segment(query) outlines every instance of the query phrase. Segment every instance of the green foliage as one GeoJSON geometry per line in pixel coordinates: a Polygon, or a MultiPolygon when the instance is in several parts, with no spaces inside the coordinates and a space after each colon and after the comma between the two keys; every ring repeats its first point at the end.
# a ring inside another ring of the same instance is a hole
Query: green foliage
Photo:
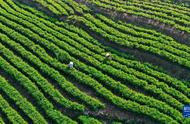
{"type": "Polygon", "coordinates": [[[11,123],[20,124],[27,124],[27,122],[25,122],[25,120],[16,112],[18,111],[16,111],[11,107],[10,106],[6,100],[1,96],[3,95],[0,95],[0,110],[4,112],[7,116],[11,123]]]}
{"type": "MultiPolygon", "coordinates": [[[[36,102],[38,110],[41,109],[44,111],[43,116],[39,113],[34,106],[27,101],[18,91],[2,78],[2,82],[0,85],[0,89],[11,98],[22,111],[35,123],[47,123],[43,117],[45,114],[49,120],[51,120],[56,123],[77,123],[59,111],[55,109],[54,105],[44,96],[43,92],[62,107],[78,112],[84,112],[86,107],[96,110],[107,107],[100,101],[92,97],[81,91],[77,87],[67,80],[68,79],[84,85],[112,104],[124,110],[151,118],[160,123],[170,123],[174,124],[181,123],[189,123],[189,120],[182,117],[181,112],[183,105],[189,103],[190,90],[184,83],[170,76],[165,74],[156,68],[147,64],[141,63],[129,57],[124,53],[119,52],[109,47],[104,46],[83,30],[63,22],[55,22],[56,20],[43,15],[35,10],[22,6],[16,6],[11,0],[1,1],[0,6],[0,51],[1,55],[0,60],[0,69],[11,77],[17,83],[27,90],[27,92],[36,102]],[[71,101],[66,98],[51,84],[45,78],[46,76],[59,86],[66,93],[79,100],[81,104],[71,101]],[[140,88],[151,95],[150,97],[131,89],[129,85],[135,88],[140,88]],[[105,60],[105,56],[106,52],[111,52],[113,57],[111,61],[105,60]],[[67,65],[69,61],[74,61],[74,69],[68,69],[67,65]]],[[[68,15],[77,13],[84,14],[82,17],[73,16],[73,18],[96,33],[102,36],[110,41],[127,47],[140,49],[163,57],[169,60],[185,66],[189,68],[190,49],[186,46],[178,43],[170,37],[164,35],[155,31],[142,28],[132,25],[126,24],[122,22],[116,22],[99,14],[93,17],[92,15],[83,13],[90,11],[87,7],[71,0],[66,1],[40,0],[35,0],[43,6],[47,8],[57,15],[68,15]]],[[[109,1],[111,0],[93,0],[92,2],[102,7],[114,9],[123,13],[127,8],[129,13],[153,18],[157,15],[163,16],[155,19],[162,18],[166,20],[166,24],[170,22],[170,17],[161,12],[170,13],[170,10],[160,9],[154,7],[153,3],[146,2],[144,7],[140,1],[129,2],[117,0],[109,1]],[[147,7],[150,11],[144,12],[147,7]],[[140,10],[141,14],[135,12],[140,10]]],[[[190,25],[187,21],[188,16],[183,16],[177,12],[174,12],[175,22],[175,26],[180,25],[179,29],[182,29],[183,25],[190,25]]],[[[91,117],[81,115],[78,119],[84,123],[102,123],[91,117]]],[[[17,116],[16,114],[13,119],[11,116],[10,120],[14,120],[17,116]]],[[[19,120],[23,120],[22,119],[18,115],[19,120]]]]}
{"type": "Polygon", "coordinates": [[[81,115],[79,118],[79,119],[82,123],[83,124],[102,124],[100,121],[92,117],[81,115]]]}
{"type": "MultiPolygon", "coordinates": [[[[189,17],[184,15],[182,16],[179,14],[172,11],[170,11],[167,8],[163,9],[161,8],[154,11],[154,9],[157,7],[152,7],[152,9],[151,10],[151,5],[148,5],[149,8],[144,8],[147,6],[143,4],[147,2],[141,1],[137,1],[133,2],[129,1],[127,1],[120,3],[120,1],[119,0],[111,1],[110,3],[110,0],[91,0],[88,2],[91,2],[100,7],[107,9],[116,10],[116,11],[126,13],[143,17],[151,19],[157,20],[163,23],[168,24],[180,30],[185,31],[189,33],[190,32],[190,28],[188,27],[190,24],[188,20],[189,17]],[[143,2],[142,3],[135,6],[132,5],[136,3],[134,2],[141,2],[143,2]],[[168,10],[172,16],[169,16],[169,14],[167,14],[168,10]],[[180,19],[183,18],[185,19],[180,19]],[[160,11],[162,12],[159,12],[160,11]]],[[[176,6],[180,9],[184,9],[184,8],[180,6],[176,6]]],[[[170,8],[172,5],[173,4],[169,4],[170,8]]],[[[167,6],[169,6],[166,4],[162,4],[167,6]]],[[[155,5],[160,5],[158,4],[152,4],[155,5]]],[[[186,9],[189,11],[189,9],[185,8],[186,9]]]]}
{"type": "Polygon", "coordinates": [[[8,95],[6,96],[10,96],[8,97],[13,100],[17,106],[19,106],[20,109],[23,110],[24,114],[25,112],[27,116],[31,118],[32,121],[36,124],[38,123],[45,124],[47,123],[43,117],[30,102],[28,102],[26,98],[25,98],[13,87],[2,77],[0,77],[0,89],[8,95]]]}
{"type": "Polygon", "coordinates": [[[1,116],[0,119],[0,124],[5,124],[1,116]]]}

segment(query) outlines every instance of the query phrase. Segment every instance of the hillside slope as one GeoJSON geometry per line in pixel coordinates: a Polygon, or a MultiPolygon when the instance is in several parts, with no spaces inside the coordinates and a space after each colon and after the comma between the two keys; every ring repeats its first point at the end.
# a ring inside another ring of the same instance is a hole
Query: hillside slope
{"type": "Polygon", "coordinates": [[[117,123],[142,124],[190,124],[190,119],[183,116],[182,112],[184,105],[190,104],[190,14],[190,8],[168,2],[152,1],[142,0],[144,1],[134,0],[129,1],[121,0],[15,0],[0,0],[0,123],[17,123],[21,124],[28,123],[43,124],[47,123],[58,124],[71,124],[82,123],[86,124],[117,123]],[[73,67],[67,66],[73,61],[73,67]]]}

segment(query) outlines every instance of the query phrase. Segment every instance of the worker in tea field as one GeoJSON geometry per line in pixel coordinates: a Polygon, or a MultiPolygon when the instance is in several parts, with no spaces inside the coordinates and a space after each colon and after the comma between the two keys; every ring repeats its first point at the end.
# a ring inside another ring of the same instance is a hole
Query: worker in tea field
{"type": "Polygon", "coordinates": [[[105,57],[110,60],[112,59],[112,57],[110,53],[106,53],[105,57]]]}
{"type": "Polygon", "coordinates": [[[70,68],[73,68],[74,64],[72,61],[68,64],[69,69],[70,68]]]}

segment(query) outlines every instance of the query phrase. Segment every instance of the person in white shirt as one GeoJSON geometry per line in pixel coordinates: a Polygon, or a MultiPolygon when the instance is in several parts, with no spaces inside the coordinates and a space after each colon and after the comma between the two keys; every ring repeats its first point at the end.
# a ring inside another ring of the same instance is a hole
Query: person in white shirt
{"type": "Polygon", "coordinates": [[[106,53],[105,57],[110,60],[112,59],[112,57],[110,53],[106,53]]]}
{"type": "Polygon", "coordinates": [[[68,64],[69,69],[70,68],[73,68],[74,64],[72,61],[68,64]]]}

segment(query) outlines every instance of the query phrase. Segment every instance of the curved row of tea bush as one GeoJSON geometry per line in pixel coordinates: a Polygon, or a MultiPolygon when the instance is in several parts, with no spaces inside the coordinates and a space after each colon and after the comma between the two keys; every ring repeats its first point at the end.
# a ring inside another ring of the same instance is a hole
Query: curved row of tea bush
{"type": "Polygon", "coordinates": [[[186,21],[179,19],[181,18],[176,18],[176,22],[170,18],[173,18],[171,17],[165,17],[167,16],[162,13],[148,10],[143,10],[142,8],[138,8],[138,6],[129,6],[118,3],[112,2],[114,1],[106,0],[92,0],[88,1],[88,0],[87,1],[92,3],[100,7],[107,9],[115,10],[119,12],[127,13],[133,15],[135,15],[151,19],[156,20],[157,20],[163,23],[168,24],[182,31],[184,31],[188,33],[190,33],[190,28],[188,28],[189,22],[185,20],[186,21]]]}
{"type": "Polygon", "coordinates": [[[62,123],[64,122],[75,123],[75,122],[71,120],[71,119],[64,115],[60,112],[56,110],[55,109],[53,105],[49,102],[35,85],[25,76],[15,68],[9,64],[6,60],[1,57],[0,58],[0,66],[1,70],[2,70],[10,76],[18,83],[24,87],[26,90],[27,88],[28,93],[34,98],[36,103],[37,103],[40,108],[44,110],[48,118],[49,118],[56,123],[62,123]]]}
{"type": "MultiPolygon", "coordinates": [[[[189,89],[182,82],[163,73],[152,66],[138,62],[135,60],[130,59],[124,54],[102,45],[83,30],[77,28],[77,27],[60,22],[55,22],[47,17],[43,16],[39,13],[35,13],[32,9],[22,9],[14,4],[11,0],[8,0],[0,4],[0,14],[1,36],[2,60],[6,61],[22,72],[23,75],[27,75],[28,79],[32,81],[39,87],[43,87],[38,85],[45,83],[56,95],[50,94],[52,98],[58,101],[57,96],[61,99],[67,102],[69,100],[63,97],[45,78],[46,76],[57,83],[61,86],[61,90],[65,90],[75,98],[77,98],[81,103],[97,110],[106,106],[97,100],[89,96],[83,94],[82,97],[75,92],[73,93],[69,89],[71,85],[65,85],[67,88],[63,86],[63,82],[71,83],[65,79],[70,79],[94,91],[108,102],[116,106],[139,115],[139,114],[147,116],[161,123],[182,123],[187,120],[183,118],[180,112],[184,104],[189,103],[189,89]],[[129,85],[146,91],[149,95],[137,92],[128,87],[129,85]],[[105,52],[111,52],[113,56],[113,60],[109,61],[105,59],[105,52]],[[67,65],[70,61],[74,61],[74,69],[68,69],[67,65]]],[[[122,28],[115,23],[110,23],[110,20],[106,20],[100,15],[96,17],[108,24],[108,26],[113,25],[114,28],[120,30],[125,30],[125,24],[122,24],[122,28]]],[[[77,103],[71,102],[75,110],[83,112],[85,107],[77,103]]],[[[188,56],[188,47],[179,47],[180,54],[185,52],[184,57],[188,56]]],[[[153,33],[153,35],[160,36],[160,42],[166,39],[173,41],[170,37],[166,37],[157,33],[153,33]]],[[[147,33],[147,36],[141,38],[152,40],[156,40],[156,37],[151,37],[152,33],[147,33]]],[[[73,109],[69,105],[61,102],[63,106],[73,109]]],[[[49,92],[45,87],[42,90],[49,92]]],[[[3,69],[3,72],[7,73],[9,72],[3,69]]],[[[136,35],[140,37],[143,33],[136,35]]],[[[68,118],[65,115],[65,122],[68,118]]],[[[174,48],[179,49],[174,44],[174,48]]],[[[37,106],[38,110],[42,106],[37,106]]],[[[124,38],[123,34],[120,38],[124,38]]],[[[77,91],[77,92],[82,94],[82,92],[77,91]]],[[[131,29],[137,29],[132,27],[131,29]]],[[[145,32],[151,32],[146,30],[145,32]]],[[[135,33],[132,35],[136,36],[135,33]]]]}
{"type": "Polygon", "coordinates": [[[2,77],[0,77],[1,81],[0,82],[0,88],[8,97],[9,95],[10,100],[11,98],[19,108],[33,121],[33,123],[37,124],[38,123],[46,124],[47,123],[43,116],[42,116],[30,102],[28,102],[26,98],[25,98],[12,86],[2,77]]]}
{"type": "MultiPolygon", "coordinates": [[[[24,50],[20,48],[19,50],[22,51],[24,50]]],[[[29,57],[29,55],[26,55],[26,57],[29,57]]],[[[52,59],[47,59],[50,60],[52,59]]],[[[34,60],[33,58],[32,60],[34,60]]],[[[47,58],[47,57],[46,56],[46,58],[47,58]]],[[[76,73],[75,72],[75,74],[76,74],[76,73]]]]}
{"type": "MultiPolygon", "coordinates": [[[[69,46],[68,45],[68,47],[69,47],[69,46]]],[[[69,59],[68,58],[68,60],[69,60],[69,59]]]]}
{"type": "MultiPolygon", "coordinates": [[[[120,99],[120,98],[110,94],[109,91],[105,92],[108,97],[109,95],[113,97],[112,99],[114,100],[114,97],[116,101],[117,100],[121,101],[116,103],[121,106],[123,108],[127,109],[128,108],[129,109],[127,106],[131,104],[132,104],[134,103],[129,101],[123,102],[125,101],[120,99]]],[[[25,55],[29,58],[33,58],[32,60],[37,60],[35,59],[34,58],[30,55],[25,53],[24,55],[25,55]]],[[[21,47],[18,49],[16,49],[21,51],[19,52],[23,52],[21,53],[27,52],[23,50],[25,49],[21,49],[21,47]]],[[[168,116],[167,118],[163,116],[162,120],[163,118],[163,122],[165,119],[169,121],[168,118],[169,120],[168,116]]],[[[105,93],[101,90],[104,90],[102,88],[98,87],[97,87],[100,91],[101,92],[105,93]]],[[[158,112],[156,113],[161,116],[158,117],[162,116],[162,114],[158,112]]],[[[151,110],[156,112],[156,110],[150,108],[151,110]]],[[[137,102],[136,104],[135,102],[134,105],[138,106],[137,102]]],[[[150,116],[152,115],[150,115],[146,112],[143,114],[148,114],[150,116]]],[[[91,81],[93,85],[96,84],[94,83],[91,81]]],[[[156,118],[156,116],[153,116],[151,117],[156,118]]],[[[137,110],[133,109],[131,110],[135,111],[137,110]]],[[[142,110],[144,108],[142,105],[142,110]]],[[[145,108],[149,110],[147,107],[145,108]]],[[[15,44],[14,47],[16,47],[15,44]]]]}
{"type": "Polygon", "coordinates": [[[160,33],[155,32],[154,30],[148,30],[148,31],[143,28],[137,27],[136,27],[133,25],[128,25],[125,23],[121,23],[123,22],[116,23],[112,20],[100,14],[99,14],[94,17],[97,17],[102,21],[108,25],[112,26],[113,28],[117,29],[122,32],[129,34],[136,37],[140,37],[146,40],[155,40],[165,45],[173,47],[176,49],[178,49],[185,52],[190,53],[190,48],[187,46],[179,43],[170,37],[168,36],[163,35],[160,33]]]}
{"type": "Polygon", "coordinates": [[[98,120],[92,117],[81,115],[80,117],[79,115],[79,120],[84,124],[101,124],[103,123],[98,120]]]}
{"type": "Polygon", "coordinates": [[[111,41],[126,47],[141,49],[145,51],[150,52],[157,55],[164,57],[169,60],[171,61],[187,67],[190,68],[189,63],[188,57],[185,58],[184,56],[189,56],[189,54],[180,50],[175,49],[170,46],[167,46],[160,43],[153,42],[149,40],[146,40],[146,41],[141,38],[137,38],[129,36],[127,37],[130,39],[125,39],[128,38],[120,35],[124,34],[120,32],[103,24],[99,21],[94,18],[93,19],[95,20],[89,19],[90,18],[88,14],[85,20],[85,18],[79,17],[75,17],[75,19],[77,18],[77,20],[81,21],[85,25],[95,32],[106,38],[111,41]],[[91,21],[94,21],[96,20],[97,21],[94,25],[91,21]],[[103,27],[101,26],[106,26],[106,27],[101,28],[103,27]],[[88,21],[87,19],[88,18],[88,21]],[[131,41],[128,41],[129,40],[131,41]],[[167,50],[164,50],[165,49],[167,50]]]}
{"type": "Polygon", "coordinates": [[[68,0],[64,1],[58,0],[38,0],[34,1],[36,2],[42,6],[42,7],[47,8],[54,14],[57,16],[63,16],[63,15],[67,16],[75,14],[75,12],[82,14],[86,11],[89,11],[89,8],[86,6],[78,3],[73,0],[68,0]]]}
{"type": "Polygon", "coordinates": [[[10,122],[13,123],[17,122],[18,123],[27,124],[27,122],[17,113],[18,112],[14,110],[9,104],[2,96],[1,94],[0,97],[0,110],[5,113],[10,122]]]}
{"type": "MultiPolygon", "coordinates": [[[[78,98],[82,101],[83,101],[87,104],[93,108],[98,108],[102,106],[102,104],[98,101],[95,99],[94,99],[82,92],[70,82],[65,79],[59,72],[50,67],[46,64],[42,62],[36,57],[37,59],[34,64],[38,67],[39,67],[40,71],[41,69],[43,73],[53,79],[60,85],[63,90],[68,92],[70,94],[78,98]]],[[[9,36],[14,37],[14,40],[21,40],[26,42],[30,39],[26,39],[28,38],[22,36],[17,33],[14,34],[16,35],[12,34],[9,36]]],[[[7,29],[8,28],[3,28],[0,30],[4,30],[5,34],[7,29]]],[[[12,23],[8,23],[12,25],[10,26],[14,26],[14,25],[13,21],[12,23]]],[[[29,61],[33,61],[31,58],[29,61]]],[[[4,26],[2,25],[2,27],[6,27],[4,26]]],[[[36,38],[38,37],[32,36],[36,38]]],[[[9,22],[8,20],[7,23],[9,22]]],[[[19,28],[18,26],[17,28],[19,28]]],[[[36,51],[36,48],[35,49],[36,51]]]]}
{"type": "MultiPolygon", "coordinates": [[[[50,96],[58,103],[62,105],[63,107],[77,111],[84,111],[84,106],[78,104],[70,101],[62,96],[60,92],[57,90],[44,78],[33,68],[29,66],[29,65],[19,58],[15,56],[14,57],[14,53],[10,52],[6,49],[2,47],[0,48],[2,48],[2,52],[1,52],[11,64],[12,65],[14,65],[16,67],[31,79],[35,82],[36,82],[38,86],[40,86],[41,90],[42,88],[44,92],[50,96]]],[[[12,42],[7,39],[6,36],[5,36],[0,33],[1,38],[0,38],[3,43],[8,45],[12,45],[12,42]]],[[[12,33],[10,34],[13,36],[17,36],[12,33]]],[[[37,49],[37,48],[38,47],[34,48],[37,49]]]]}

